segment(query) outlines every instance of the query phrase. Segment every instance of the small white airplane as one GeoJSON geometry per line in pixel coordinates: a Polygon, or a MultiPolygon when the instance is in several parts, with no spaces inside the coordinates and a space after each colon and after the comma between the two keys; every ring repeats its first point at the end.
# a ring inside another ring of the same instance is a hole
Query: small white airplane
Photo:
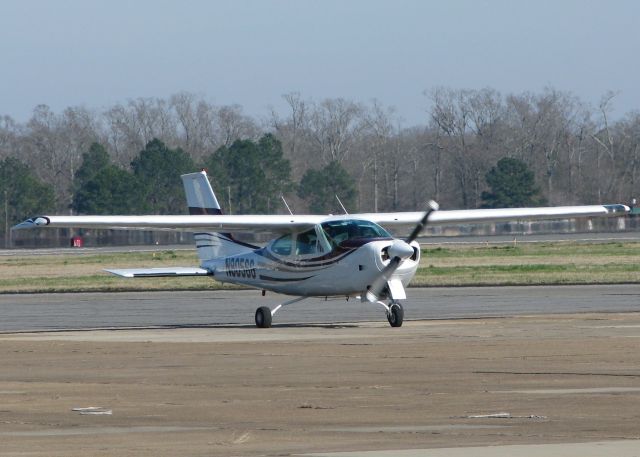
{"type": "Polygon", "coordinates": [[[217,280],[280,293],[296,297],[272,308],[260,306],[255,313],[256,327],[271,327],[273,317],[280,309],[309,297],[356,297],[362,301],[382,305],[392,328],[403,324],[404,312],[401,302],[406,299],[405,289],[418,269],[420,258],[420,246],[415,240],[427,224],[477,223],[516,220],[560,219],[586,217],[620,216],[629,212],[629,207],[622,205],[607,205],[439,211],[436,202],[430,202],[427,212],[409,212],[332,215],[223,215],[205,171],[182,175],[190,215],[94,216],[40,216],[29,219],[12,228],[19,229],[44,227],[63,228],[173,230],[193,231],[201,267],[105,270],[122,277],[211,276],[217,280]],[[229,232],[260,232],[274,232],[279,235],[262,248],[235,240],[229,232]],[[416,226],[405,240],[392,237],[382,226],[416,226]]]}

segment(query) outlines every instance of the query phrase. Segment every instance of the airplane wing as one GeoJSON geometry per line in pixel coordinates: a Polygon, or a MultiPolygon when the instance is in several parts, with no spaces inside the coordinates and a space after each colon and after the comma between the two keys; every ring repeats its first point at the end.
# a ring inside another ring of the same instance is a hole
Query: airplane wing
{"type": "MultiPolygon", "coordinates": [[[[478,223],[537,220],[551,220],[577,218],[620,216],[627,214],[630,210],[628,206],[620,204],[613,205],[563,206],[555,207],[537,207],[488,209],[448,210],[440,210],[432,213],[429,219],[429,225],[446,225],[478,223]]],[[[368,220],[383,225],[416,225],[422,218],[425,212],[400,212],[398,213],[379,213],[353,214],[348,217],[368,220]]]]}
{"type": "Polygon", "coordinates": [[[257,232],[261,231],[276,232],[284,232],[311,227],[327,218],[327,216],[305,215],[296,216],[288,215],[172,215],[110,216],[40,216],[32,218],[14,226],[13,230],[43,227],[60,228],[117,229],[192,231],[257,232]]]}
{"type": "Polygon", "coordinates": [[[196,267],[169,267],[165,268],[144,268],[122,269],[106,269],[106,271],[115,275],[128,278],[149,277],[167,277],[190,276],[209,276],[213,274],[208,270],[196,267]]]}
{"type": "MultiPolygon", "coordinates": [[[[300,231],[327,220],[354,219],[368,220],[383,225],[416,225],[422,218],[425,212],[396,212],[394,213],[364,213],[335,216],[327,215],[196,215],[84,216],[40,216],[29,219],[16,225],[11,229],[25,229],[42,227],[61,228],[120,229],[189,231],[240,232],[279,232],[300,231]]],[[[631,211],[627,205],[605,205],[546,207],[492,209],[442,210],[434,212],[429,219],[429,225],[446,225],[472,223],[578,218],[612,216],[621,216],[631,211]]]]}

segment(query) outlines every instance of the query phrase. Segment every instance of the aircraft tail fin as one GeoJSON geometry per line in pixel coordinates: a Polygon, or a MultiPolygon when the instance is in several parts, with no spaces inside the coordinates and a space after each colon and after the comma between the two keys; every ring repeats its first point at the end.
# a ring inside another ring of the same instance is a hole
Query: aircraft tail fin
{"type": "Polygon", "coordinates": [[[199,172],[187,174],[181,176],[186,194],[190,215],[218,215],[222,214],[221,208],[210,184],[205,170],[199,172]]]}
{"type": "MultiPolygon", "coordinates": [[[[187,174],[181,176],[184,187],[190,215],[221,215],[222,212],[218,201],[208,179],[205,171],[187,174]]],[[[252,251],[256,247],[234,240],[231,235],[226,233],[206,232],[199,232],[194,234],[198,256],[202,262],[221,257],[245,253],[252,251]]]]}

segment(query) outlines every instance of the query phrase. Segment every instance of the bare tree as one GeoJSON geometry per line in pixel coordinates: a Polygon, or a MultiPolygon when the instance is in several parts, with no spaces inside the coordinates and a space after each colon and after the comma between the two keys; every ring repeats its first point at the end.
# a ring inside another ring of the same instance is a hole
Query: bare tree
{"type": "Polygon", "coordinates": [[[324,165],[333,161],[344,162],[350,154],[353,143],[363,129],[362,116],[362,108],[359,104],[340,98],[335,99],[326,99],[318,104],[313,104],[310,116],[310,133],[324,165]]]}
{"type": "Polygon", "coordinates": [[[255,139],[260,135],[260,130],[254,120],[250,117],[243,114],[241,105],[230,105],[224,106],[218,108],[215,114],[215,120],[218,131],[218,136],[222,145],[229,146],[235,141],[241,139],[255,139]]]}
{"type": "Polygon", "coordinates": [[[182,92],[174,95],[170,98],[170,105],[175,113],[179,128],[179,134],[178,143],[184,150],[189,152],[196,160],[201,160],[206,156],[213,152],[224,143],[224,139],[220,136],[220,129],[217,124],[218,120],[218,111],[216,107],[202,99],[197,97],[193,94],[186,92],[182,92]]]}
{"type": "Polygon", "coordinates": [[[500,141],[497,134],[501,117],[501,101],[498,93],[487,89],[481,91],[461,90],[453,90],[445,88],[436,88],[428,94],[431,100],[431,127],[438,132],[436,148],[442,148],[444,152],[452,157],[453,173],[458,185],[462,207],[477,207],[480,202],[480,197],[484,183],[484,175],[494,158],[496,149],[500,149],[500,141]]]}
{"type": "Polygon", "coordinates": [[[309,161],[313,157],[312,150],[309,144],[309,111],[308,104],[299,93],[293,92],[282,96],[289,106],[289,112],[288,116],[281,118],[276,112],[272,110],[268,123],[269,127],[274,130],[276,135],[283,145],[283,151],[286,158],[292,162],[292,176],[296,179],[300,179],[308,167],[309,161]]]}
{"type": "Polygon", "coordinates": [[[379,211],[379,176],[381,166],[384,178],[387,183],[387,197],[391,192],[393,202],[392,207],[397,206],[397,181],[399,173],[398,153],[397,143],[393,142],[394,133],[393,120],[395,112],[393,108],[383,108],[378,100],[373,100],[372,105],[366,109],[362,109],[363,132],[367,136],[366,148],[362,153],[363,174],[371,176],[373,207],[374,213],[379,211]],[[388,185],[389,174],[393,175],[394,183],[393,187],[388,185]]]}
{"type": "Polygon", "coordinates": [[[616,168],[616,161],[618,153],[618,143],[614,137],[609,119],[609,113],[612,108],[612,102],[616,94],[610,91],[603,96],[599,104],[599,112],[601,119],[599,128],[591,136],[597,145],[595,149],[596,153],[596,168],[598,187],[597,197],[600,202],[605,197],[611,195],[616,181],[620,178],[618,170],[616,168]]]}
{"type": "Polygon", "coordinates": [[[20,139],[23,135],[21,126],[11,117],[7,115],[0,116],[0,160],[12,155],[18,155],[20,148],[20,139]]]}
{"type": "Polygon", "coordinates": [[[526,93],[507,97],[507,108],[510,131],[508,143],[514,156],[526,162],[534,171],[538,179],[544,183],[544,192],[548,200],[553,203],[575,193],[575,179],[568,180],[563,177],[581,167],[584,149],[584,136],[588,128],[589,113],[579,101],[571,94],[548,88],[540,94],[526,93]]]}
{"type": "Polygon", "coordinates": [[[93,114],[83,108],[67,108],[62,115],[55,115],[47,105],[40,105],[35,108],[32,116],[26,126],[24,142],[21,159],[30,166],[41,179],[53,185],[60,209],[68,209],[71,197],[71,186],[74,174],[79,164],[80,156],[98,136],[96,129],[93,114]]]}
{"type": "Polygon", "coordinates": [[[178,138],[177,123],[166,100],[151,98],[140,98],[133,100],[129,100],[126,106],[118,104],[108,110],[103,114],[107,132],[105,136],[109,149],[113,151],[117,162],[124,166],[128,166],[131,161],[152,139],[157,138],[170,145],[176,145],[178,138]]]}

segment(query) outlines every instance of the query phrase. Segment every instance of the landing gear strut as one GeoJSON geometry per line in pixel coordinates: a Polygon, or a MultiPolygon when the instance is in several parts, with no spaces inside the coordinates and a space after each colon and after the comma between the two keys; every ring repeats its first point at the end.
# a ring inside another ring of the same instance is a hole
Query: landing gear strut
{"type": "Polygon", "coordinates": [[[392,327],[401,327],[403,323],[404,315],[404,311],[402,306],[400,302],[392,300],[390,302],[388,305],[384,302],[380,300],[374,302],[378,304],[385,308],[387,318],[389,323],[392,327]]]}

